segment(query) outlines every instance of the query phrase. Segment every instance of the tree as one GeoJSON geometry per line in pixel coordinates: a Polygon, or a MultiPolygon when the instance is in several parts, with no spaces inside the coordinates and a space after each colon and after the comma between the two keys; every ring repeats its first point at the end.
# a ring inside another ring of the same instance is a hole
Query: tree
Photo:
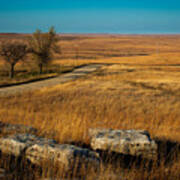
{"type": "Polygon", "coordinates": [[[11,79],[12,78],[14,77],[14,69],[16,64],[21,60],[23,60],[28,52],[28,49],[26,44],[18,41],[5,41],[0,44],[0,56],[4,58],[3,59],[10,65],[9,75],[11,79]]]}
{"type": "Polygon", "coordinates": [[[39,68],[39,73],[42,74],[43,68],[43,66],[47,64],[52,60],[53,55],[54,51],[56,53],[60,53],[60,50],[58,46],[57,45],[58,39],[55,31],[53,27],[51,27],[47,33],[43,33],[39,30],[36,30],[36,31],[29,40],[29,45],[30,51],[32,55],[34,60],[36,60],[37,64],[39,68]]]}

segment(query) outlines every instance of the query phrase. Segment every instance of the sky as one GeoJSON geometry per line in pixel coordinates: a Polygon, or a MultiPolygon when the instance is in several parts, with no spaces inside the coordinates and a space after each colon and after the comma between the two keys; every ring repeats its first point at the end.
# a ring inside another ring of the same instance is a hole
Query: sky
{"type": "Polygon", "coordinates": [[[0,0],[0,32],[33,33],[36,29],[40,29],[43,31],[47,31],[50,26],[54,26],[58,33],[104,33],[127,34],[180,34],[180,0],[0,0]]]}

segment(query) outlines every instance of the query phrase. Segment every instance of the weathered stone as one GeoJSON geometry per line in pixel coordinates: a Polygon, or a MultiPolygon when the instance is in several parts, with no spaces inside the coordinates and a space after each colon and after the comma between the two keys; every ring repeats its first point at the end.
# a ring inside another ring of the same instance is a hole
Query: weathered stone
{"type": "Polygon", "coordinates": [[[0,139],[0,151],[3,153],[8,155],[21,156],[24,151],[30,146],[37,143],[40,144],[48,144],[55,143],[55,141],[53,140],[37,137],[37,136],[29,134],[15,134],[17,135],[13,135],[6,137],[0,139]]]}
{"type": "Polygon", "coordinates": [[[19,134],[26,133],[31,134],[35,134],[37,133],[37,129],[33,128],[33,127],[20,124],[11,124],[0,122],[0,133],[4,135],[8,135],[17,133],[19,134]]]}
{"type": "Polygon", "coordinates": [[[35,144],[27,149],[25,154],[27,159],[29,159],[33,164],[40,165],[46,162],[51,163],[56,163],[63,167],[65,171],[71,170],[75,167],[88,166],[95,168],[99,168],[99,158],[98,154],[87,149],[80,148],[72,145],[64,144],[61,145],[57,144],[51,144],[47,145],[41,144],[35,144]]]}
{"type": "Polygon", "coordinates": [[[35,136],[36,135],[26,134],[15,134],[17,135],[13,135],[6,137],[0,139],[0,151],[4,154],[17,157],[24,157],[24,158],[29,160],[33,164],[41,166],[46,163],[51,166],[52,165],[56,165],[60,166],[64,170],[71,170],[75,168],[84,167],[89,167],[98,168],[100,162],[98,154],[94,152],[84,148],[82,148],[75,146],[66,144],[62,144],[62,145],[56,143],[56,141],[35,136]]]}
{"type": "Polygon", "coordinates": [[[145,158],[148,158],[153,159],[157,158],[157,145],[155,141],[151,139],[149,134],[147,131],[139,130],[122,130],[102,129],[89,129],[89,134],[91,138],[91,147],[95,150],[100,150],[111,151],[124,154],[136,156],[141,156],[145,158]]]}

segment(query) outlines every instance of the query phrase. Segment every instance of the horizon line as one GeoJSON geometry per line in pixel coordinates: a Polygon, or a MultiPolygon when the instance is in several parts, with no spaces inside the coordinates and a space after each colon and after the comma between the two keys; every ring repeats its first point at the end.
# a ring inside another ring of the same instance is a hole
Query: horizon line
{"type": "MultiPolygon", "coordinates": [[[[164,32],[160,33],[108,33],[94,32],[90,33],[86,32],[88,33],[84,32],[70,32],[64,33],[66,32],[61,33],[57,32],[57,35],[180,35],[180,32],[176,33],[167,33],[169,32],[163,33],[164,32]]],[[[20,35],[25,35],[32,34],[35,32],[30,33],[22,32],[23,33],[19,32],[0,32],[1,36],[2,34],[4,35],[8,35],[12,34],[13,36],[13,34],[20,35]]]]}

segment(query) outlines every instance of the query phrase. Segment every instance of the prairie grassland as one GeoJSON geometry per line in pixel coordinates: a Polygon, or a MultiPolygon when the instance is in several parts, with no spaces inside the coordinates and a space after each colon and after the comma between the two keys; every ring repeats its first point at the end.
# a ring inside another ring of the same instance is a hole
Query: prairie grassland
{"type": "MultiPolygon", "coordinates": [[[[94,127],[120,129],[141,129],[148,130],[153,138],[159,139],[164,142],[170,141],[179,144],[180,142],[180,62],[180,56],[178,46],[175,42],[180,40],[175,36],[170,44],[173,46],[164,46],[160,47],[164,53],[152,54],[145,56],[115,57],[91,59],[85,58],[84,60],[72,58],[62,59],[57,59],[53,62],[58,64],[79,65],[93,63],[104,63],[104,66],[96,72],[78,80],[49,88],[45,88],[35,92],[26,93],[16,96],[4,97],[0,97],[0,120],[4,122],[26,124],[39,129],[39,133],[48,137],[52,137],[61,143],[81,143],[89,146],[88,129],[94,127]]],[[[154,166],[151,171],[141,168],[139,170],[133,167],[125,172],[128,180],[143,179],[179,179],[180,175],[180,153],[178,150],[175,157],[168,163],[162,160],[159,166],[154,166]]],[[[102,171],[102,178],[108,179],[108,174],[114,173],[117,177],[113,179],[118,179],[118,171],[120,171],[120,167],[113,168],[109,163],[102,171]]],[[[163,43],[168,45],[169,41],[163,41],[163,39],[168,37],[161,36],[163,43]]],[[[133,47],[139,49],[138,45],[134,44],[133,47]]],[[[141,43],[141,48],[145,47],[141,43]]],[[[93,179],[93,175],[88,178],[93,179]]],[[[104,42],[104,36],[98,38],[103,38],[104,42]]],[[[150,46],[150,50],[154,45],[150,46]]]]}
{"type": "MultiPolygon", "coordinates": [[[[0,119],[4,122],[25,124],[30,125],[39,129],[39,133],[49,137],[54,138],[61,143],[75,143],[89,144],[88,129],[94,127],[120,129],[143,129],[148,130],[153,138],[160,139],[164,141],[168,141],[180,143],[180,83],[180,67],[176,66],[153,66],[115,64],[113,65],[105,66],[98,71],[84,78],[57,86],[52,88],[45,88],[38,91],[11,97],[1,97],[0,102],[0,119]]],[[[163,164],[159,167],[154,167],[153,171],[142,174],[143,169],[138,170],[135,168],[127,173],[128,179],[145,179],[148,177],[160,179],[168,178],[179,179],[180,166],[179,151],[178,156],[168,165],[163,164]]],[[[115,171],[109,164],[105,169],[102,169],[102,174],[115,171]]]]}
{"type": "Polygon", "coordinates": [[[107,57],[105,58],[114,57],[129,56],[148,55],[158,53],[172,53],[179,52],[180,48],[179,46],[180,40],[180,35],[146,35],[148,36],[142,35],[100,35],[102,36],[94,35],[89,36],[77,35],[67,35],[61,37],[60,43],[62,51],[61,59],[69,59],[73,58],[82,59],[97,59],[107,57]]]}
{"type": "MultiPolygon", "coordinates": [[[[59,46],[60,44],[62,55],[56,55],[58,59],[89,59],[93,60],[113,57],[138,56],[147,56],[152,54],[171,53],[180,53],[180,35],[101,35],[91,34],[83,35],[59,34],[59,46]]],[[[0,34],[0,40],[16,40],[25,41],[31,34],[0,34]]]]}
{"type": "Polygon", "coordinates": [[[45,88],[38,91],[13,97],[2,97],[0,103],[0,119],[5,122],[18,123],[23,123],[35,126],[43,130],[53,130],[58,134],[56,138],[61,142],[70,141],[80,141],[88,143],[87,134],[88,127],[102,127],[118,129],[145,129],[149,131],[153,137],[162,137],[180,142],[180,110],[179,112],[180,104],[180,67],[175,66],[167,67],[166,66],[154,67],[145,66],[115,64],[115,65],[106,66],[97,72],[82,79],[67,83],[51,88],[45,88]]]}

